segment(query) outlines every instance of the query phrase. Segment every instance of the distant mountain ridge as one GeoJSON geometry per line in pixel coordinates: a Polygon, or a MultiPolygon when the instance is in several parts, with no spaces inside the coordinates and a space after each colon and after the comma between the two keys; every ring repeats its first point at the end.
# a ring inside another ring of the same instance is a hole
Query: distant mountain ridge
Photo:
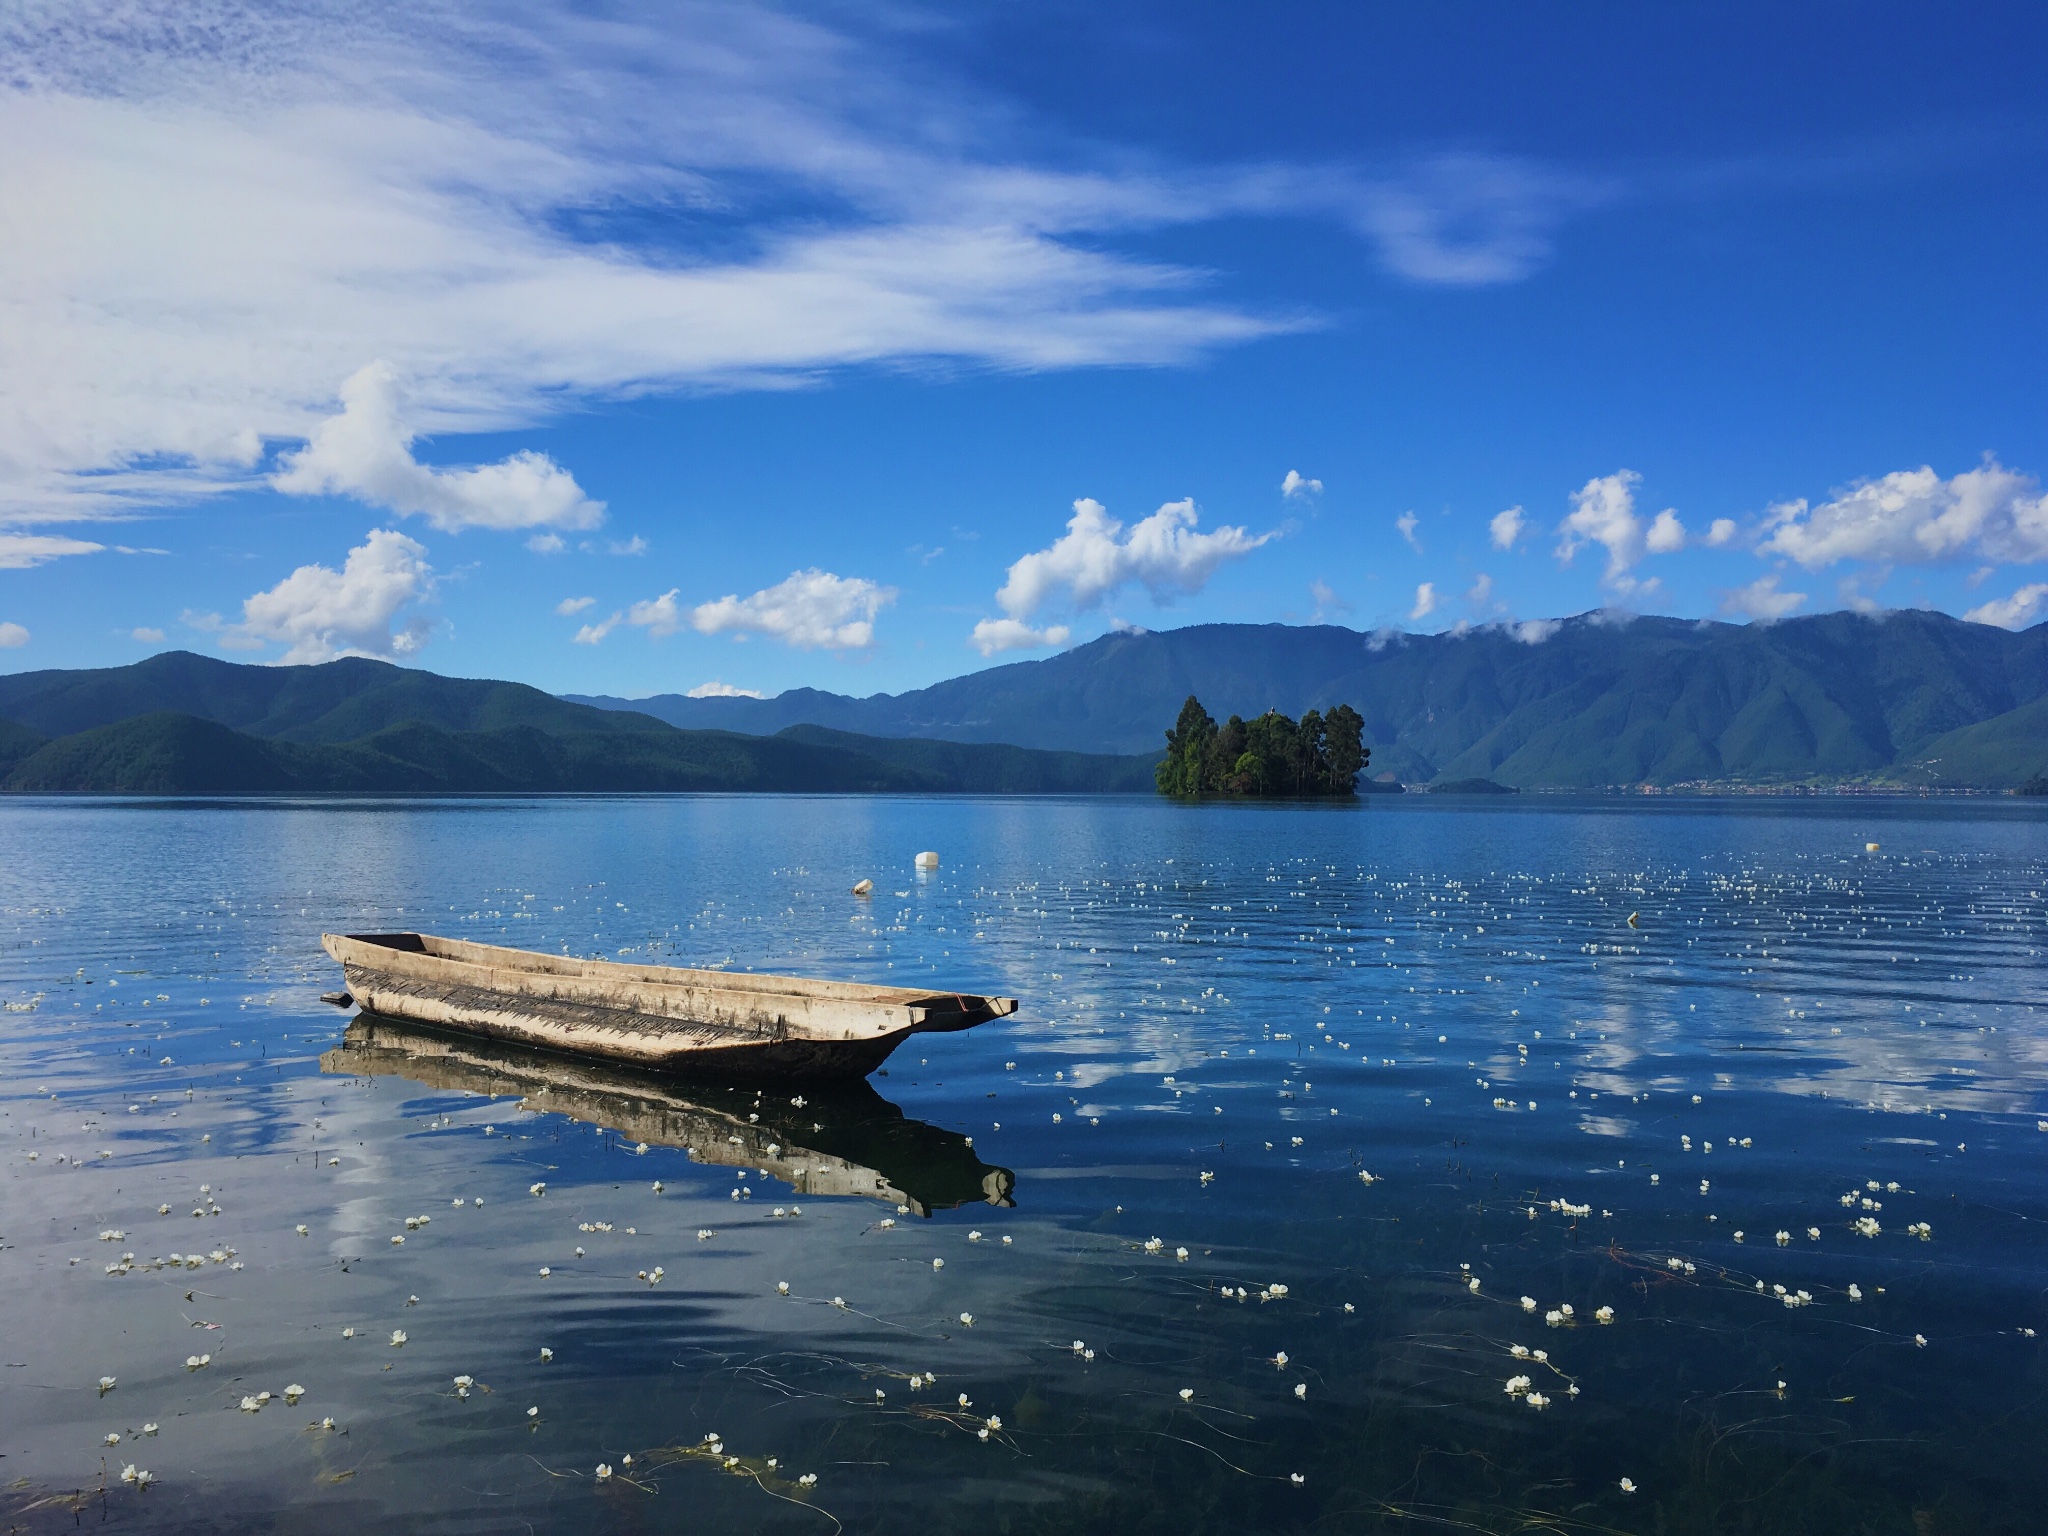
{"type": "Polygon", "coordinates": [[[771,738],[726,731],[681,731],[651,717],[572,704],[520,684],[454,679],[362,659],[302,667],[252,667],[184,653],[169,653],[129,667],[0,676],[0,788],[22,792],[216,793],[345,791],[499,793],[678,791],[1093,793],[1149,790],[1152,758],[1038,752],[1007,746],[875,739],[805,727],[771,738]]]}
{"type": "Polygon", "coordinates": [[[1052,658],[994,667],[908,693],[859,699],[802,688],[771,699],[567,696],[573,702],[639,712],[684,727],[771,733],[801,722],[861,733],[1117,753],[1156,750],[1185,696],[1196,693],[1215,715],[1302,711],[1348,701],[1364,715],[1374,768],[1411,782],[1484,777],[1522,789],[1712,782],[1765,785],[1836,781],[2011,788],[2048,766],[2048,624],[2019,633],[1908,609],[1871,616],[1844,612],[1752,625],[1593,613],[1522,631],[1494,625],[1435,635],[1378,635],[1333,626],[1205,625],[1161,632],[1112,634],[1052,658]]]}

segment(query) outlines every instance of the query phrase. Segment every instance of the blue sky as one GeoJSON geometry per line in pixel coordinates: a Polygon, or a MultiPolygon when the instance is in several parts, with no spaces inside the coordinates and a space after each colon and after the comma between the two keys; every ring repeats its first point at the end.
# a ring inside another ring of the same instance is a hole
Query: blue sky
{"type": "Polygon", "coordinates": [[[0,669],[119,664],[176,645],[249,661],[364,653],[567,691],[898,690],[1137,625],[1328,619],[1362,628],[1534,622],[1599,606],[1754,620],[1839,608],[1929,606],[2015,627],[2048,619],[2046,16],[2024,6],[1116,6],[610,7],[87,3],[17,5],[0,24],[0,206],[0,669]]]}

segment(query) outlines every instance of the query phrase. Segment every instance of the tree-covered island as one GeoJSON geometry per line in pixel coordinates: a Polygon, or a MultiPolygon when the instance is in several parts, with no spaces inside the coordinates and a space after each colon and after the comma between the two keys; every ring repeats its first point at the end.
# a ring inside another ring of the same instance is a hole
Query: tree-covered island
{"type": "Polygon", "coordinates": [[[1166,731],[1167,754],[1154,771],[1160,793],[1179,797],[1310,798],[1354,795],[1357,777],[1370,761],[1370,750],[1362,744],[1363,718],[1349,705],[1338,704],[1325,715],[1311,709],[1298,722],[1272,709],[1248,722],[1233,714],[1220,728],[1194,695],[1188,696],[1174,727],[1166,731]]]}

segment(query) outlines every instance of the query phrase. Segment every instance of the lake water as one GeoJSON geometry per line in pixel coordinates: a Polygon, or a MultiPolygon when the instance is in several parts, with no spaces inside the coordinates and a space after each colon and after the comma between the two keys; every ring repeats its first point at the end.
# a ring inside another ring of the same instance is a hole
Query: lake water
{"type": "Polygon", "coordinates": [[[0,802],[0,1509],[13,1527],[465,1531],[1108,1531],[2035,1532],[2048,1499],[2048,1048],[2041,1015],[2048,822],[2021,802],[1580,800],[1190,808],[1134,800],[735,798],[307,802],[0,802]],[[317,997],[341,984],[318,935],[404,928],[639,961],[779,970],[1017,995],[1018,1015],[966,1034],[913,1038],[865,1090],[660,1085],[362,1026],[317,997]]]}

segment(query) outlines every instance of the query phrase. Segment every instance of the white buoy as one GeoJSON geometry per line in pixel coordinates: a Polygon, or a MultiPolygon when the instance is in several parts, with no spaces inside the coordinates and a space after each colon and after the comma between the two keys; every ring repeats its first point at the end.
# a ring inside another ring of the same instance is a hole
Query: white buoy
{"type": "Polygon", "coordinates": [[[871,879],[863,878],[852,886],[851,893],[859,897],[866,897],[871,895],[873,888],[873,883],[871,879]]]}
{"type": "Polygon", "coordinates": [[[915,856],[914,865],[918,870],[932,870],[939,867],[939,855],[934,851],[922,851],[915,856]]]}

